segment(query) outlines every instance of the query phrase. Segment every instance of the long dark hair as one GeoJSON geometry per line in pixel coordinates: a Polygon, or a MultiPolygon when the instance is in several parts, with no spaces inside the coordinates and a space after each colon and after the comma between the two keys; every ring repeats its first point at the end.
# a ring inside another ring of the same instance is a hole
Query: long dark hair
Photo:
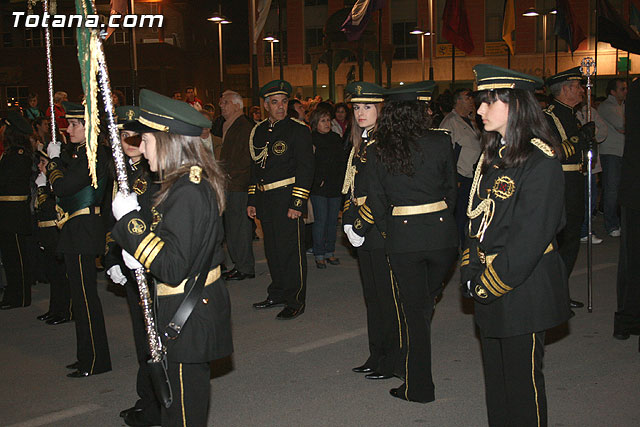
{"type": "MultiPolygon", "coordinates": [[[[351,143],[354,148],[356,153],[358,153],[362,142],[362,138],[363,128],[358,125],[356,117],[352,111],[351,118],[352,118],[351,123],[351,143]]],[[[377,121],[372,130],[373,132],[377,129],[380,116],[380,111],[383,105],[382,103],[373,103],[376,109],[378,117],[377,121]]],[[[352,103],[355,104],[360,104],[358,103],[352,103]]]]}
{"type": "MultiPolygon", "coordinates": [[[[476,94],[476,101],[479,105],[484,102],[491,104],[499,100],[508,105],[508,120],[505,135],[505,139],[508,143],[497,166],[503,168],[518,167],[525,162],[535,147],[530,142],[532,138],[538,138],[551,147],[560,159],[562,154],[558,140],[547,121],[533,92],[519,89],[499,89],[483,91],[476,94]]],[[[501,141],[501,135],[497,132],[490,132],[484,131],[482,144],[485,156],[481,171],[485,172],[496,157],[502,146],[501,141]]]]}
{"type": "Polygon", "coordinates": [[[391,174],[405,174],[411,177],[414,173],[411,149],[420,150],[416,140],[426,134],[430,126],[430,121],[426,103],[414,101],[390,101],[384,104],[378,123],[378,127],[376,132],[377,148],[377,156],[380,161],[391,174]]]}

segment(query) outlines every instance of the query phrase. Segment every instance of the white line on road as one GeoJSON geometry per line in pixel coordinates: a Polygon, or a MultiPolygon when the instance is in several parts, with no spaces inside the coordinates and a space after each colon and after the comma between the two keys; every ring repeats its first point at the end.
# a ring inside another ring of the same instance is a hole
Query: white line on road
{"type": "MultiPolygon", "coordinates": [[[[619,265],[616,263],[601,263],[603,264],[599,264],[593,265],[592,270],[593,272],[610,268],[619,265]]],[[[583,269],[575,270],[572,272],[571,277],[577,276],[580,275],[587,274],[587,268],[581,268],[583,269]]]]}
{"type": "Polygon", "coordinates": [[[367,333],[367,328],[361,328],[352,331],[330,337],[325,338],[314,341],[303,345],[290,348],[286,350],[288,353],[292,353],[296,354],[315,349],[336,343],[342,341],[356,337],[367,333]]]}
{"type": "Polygon", "coordinates": [[[101,406],[94,404],[87,404],[55,412],[31,419],[20,423],[14,424],[8,427],[36,427],[51,424],[65,419],[74,417],[79,415],[97,410],[101,408],[101,406]]]}

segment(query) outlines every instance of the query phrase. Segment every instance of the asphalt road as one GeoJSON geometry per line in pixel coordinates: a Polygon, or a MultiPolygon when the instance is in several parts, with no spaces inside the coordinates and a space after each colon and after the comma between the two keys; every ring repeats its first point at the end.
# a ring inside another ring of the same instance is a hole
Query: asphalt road
{"type": "MultiPolygon", "coordinates": [[[[457,270],[437,307],[432,327],[433,369],[437,401],[427,404],[410,403],[391,398],[387,390],[400,384],[400,380],[371,381],[351,372],[351,368],[364,362],[367,356],[365,312],[356,260],[350,257],[341,243],[336,251],[343,264],[318,271],[310,255],[306,313],[293,321],[276,321],[277,310],[255,311],[250,303],[264,299],[269,278],[261,241],[254,244],[257,262],[257,278],[228,284],[232,302],[235,352],[231,359],[215,364],[211,390],[209,426],[481,426],[487,424],[480,350],[470,307],[459,298],[457,270]]],[[[0,312],[0,426],[124,426],[117,413],[135,403],[136,360],[126,299],[108,291],[103,275],[98,283],[105,314],[114,371],[82,379],[67,379],[65,365],[75,360],[74,324],[48,326],[34,319],[48,306],[48,285],[34,287],[32,307],[0,312]]],[[[548,333],[544,367],[550,426],[640,426],[640,356],[637,336],[622,342],[612,338],[613,315],[616,305],[615,285],[619,239],[605,237],[603,244],[594,247],[594,312],[579,308],[568,324],[548,333]]],[[[586,302],[586,248],[585,244],[570,282],[572,297],[586,302]]]]}

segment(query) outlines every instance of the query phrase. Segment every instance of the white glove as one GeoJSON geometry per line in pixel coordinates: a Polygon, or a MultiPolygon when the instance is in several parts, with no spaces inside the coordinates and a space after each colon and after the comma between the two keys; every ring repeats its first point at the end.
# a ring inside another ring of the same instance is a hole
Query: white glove
{"type": "Polygon", "coordinates": [[[124,286],[126,284],[127,280],[127,279],[122,272],[122,271],[119,265],[115,265],[108,269],[106,274],[107,274],[114,283],[124,286]]]}
{"type": "Polygon", "coordinates": [[[47,180],[45,174],[42,172],[40,172],[35,181],[35,183],[37,187],[41,187],[46,186],[47,180]]]}
{"type": "Polygon", "coordinates": [[[51,160],[52,159],[60,156],[61,150],[61,143],[57,142],[50,142],[47,147],[47,154],[51,160]]]}
{"type": "Polygon", "coordinates": [[[346,235],[350,243],[356,248],[362,246],[365,240],[365,238],[356,234],[353,230],[353,226],[350,224],[346,224],[343,228],[346,235]]]}
{"type": "Polygon", "coordinates": [[[132,270],[136,270],[142,268],[143,268],[142,264],[131,255],[125,250],[123,248],[122,253],[122,255],[125,265],[132,270]]]}
{"type": "Polygon", "coordinates": [[[140,209],[137,198],[137,194],[135,192],[131,192],[128,196],[124,196],[122,193],[118,192],[114,198],[112,202],[112,210],[114,217],[118,220],[130,212],[135,210],[139,211],[140,209]]]}

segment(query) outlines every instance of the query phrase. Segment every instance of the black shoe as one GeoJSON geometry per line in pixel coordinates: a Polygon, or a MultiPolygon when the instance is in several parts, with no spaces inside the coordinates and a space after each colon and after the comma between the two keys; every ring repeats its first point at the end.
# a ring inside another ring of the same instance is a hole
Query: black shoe
{"type": "Polygon", "coordinates": [[[269,298],[268,298],[263,301],[256,303],[253,304],[253,308],[258,309],[265,309],[284,305],[284,303],[275,301],[269,298]]]}
{"type": "Polygon", "coordinates": [[[79,365],[79,362],[77,361],[71,364],[67,365],[66,366],[67,369],[77,370],[79,365]]]}
{"type": "Polygon", "coordinates": [[[613,336],[615,339],[620,340],[626,340],[630,338],[630,334],[626,332],[622,331],[614,331],[613,336]]]}
{"type": "Polygon", "coordinates": [[[49,319],[54,316],[54,314],[49,312],[45,312],[47,313],[42,314],[38,316],[37,315],[37,320],[44,321],[48,320],[49,319]]]}
{"type": "Polygon", "coordinates": [[[276,316],[277,319],[282,320],[288,320],[293,319],[304,313],[304,306],[301,307],[296,309],[296,308],[291,307],[287,306],[276,316]]]}
{"type": "Polygon", "coordinates": [[[136,411],[140,411],[143,409],[138,408],[134,406],[134,407],[129,408],[121,411],[118,415],[122,418],[124,418],[128,413],[136,411]]]}
{"type": "Polygon", "coordinates": [[[420,403],[426,403],[434,401],[436,399],[419,400],[409,399],[405,397],[403,386],[396,388],[394,388],[389,390],[390,395],[396,398],[408,401],[420,403]]]}
{"type": "Polygon", "coordinates": [[[319,269],[326,269],[327,267],[327,265],[325,261],[316,261],[316,267],[319,269]]]}
{"type": "Polygon", "coordinates": [[[135,410],[137,411],[132,411],[128,413],[123,417],[125,422],[128,426],[139,427],[159,426],[161,423],[153,423],[148,421],[144,416],[143,411],[139,410],[135,410]]]}
{"type": "Polygon", "coordinates": [[[30,304],[25,305],[23,306],[19,305],[15,305],[8,303],[4,303],[0,304],[0,309],[3,310],[8,310],[17,308],[26,307],[30,305],[30,304]]]}
{"type": "Polygon", "coordinates": [[[67,374],[67,377],[74,378],[82,378],[87,377],[91,375],[89,372],[77,370],[67,374]]]}
{"type": "Polygon", "coordinates": [[[246,274],[241,272],[234,268],[234,269],[227,273],[224,277],[225,280],[243,280],[247,278],[251,279],[255,278],[255,274],[246,274]]]}
{"type": "Polygon", "coordinates": [[[584,303],[580,302],[581,301],[573,300],[571,298],[570,303],[570,307],[573,308],[580,308],[584,307],[584,303]]]}
{"type": "Polygon", "coordinates": [[[392,378],[392,376],[390,375],[381,374],[377,372],[373,372],[366,375],[365,376],[366,379],[377,380],[383,380],[392,378]]]}
{"type": "Polygon", "coordinates": [[[354,368],[352,368],[352,371],[356,373],[363,373],[367,374],[375,372],[373,370],[373,369],[365,364],[354,368]]]}
{"type": "Polygon", "coordinates": [[[325,260],[328,264],[335,265],[340,265],[340,261],[339,258],[336,257],[326,258],[325,260]]]}
{"type": "Polygon", "coordinates": [[[57,325],[69,322],[70,320],[68,317],[64,316],[54,316],[46,320],[46,324],[51,325],[57,325]]]}

